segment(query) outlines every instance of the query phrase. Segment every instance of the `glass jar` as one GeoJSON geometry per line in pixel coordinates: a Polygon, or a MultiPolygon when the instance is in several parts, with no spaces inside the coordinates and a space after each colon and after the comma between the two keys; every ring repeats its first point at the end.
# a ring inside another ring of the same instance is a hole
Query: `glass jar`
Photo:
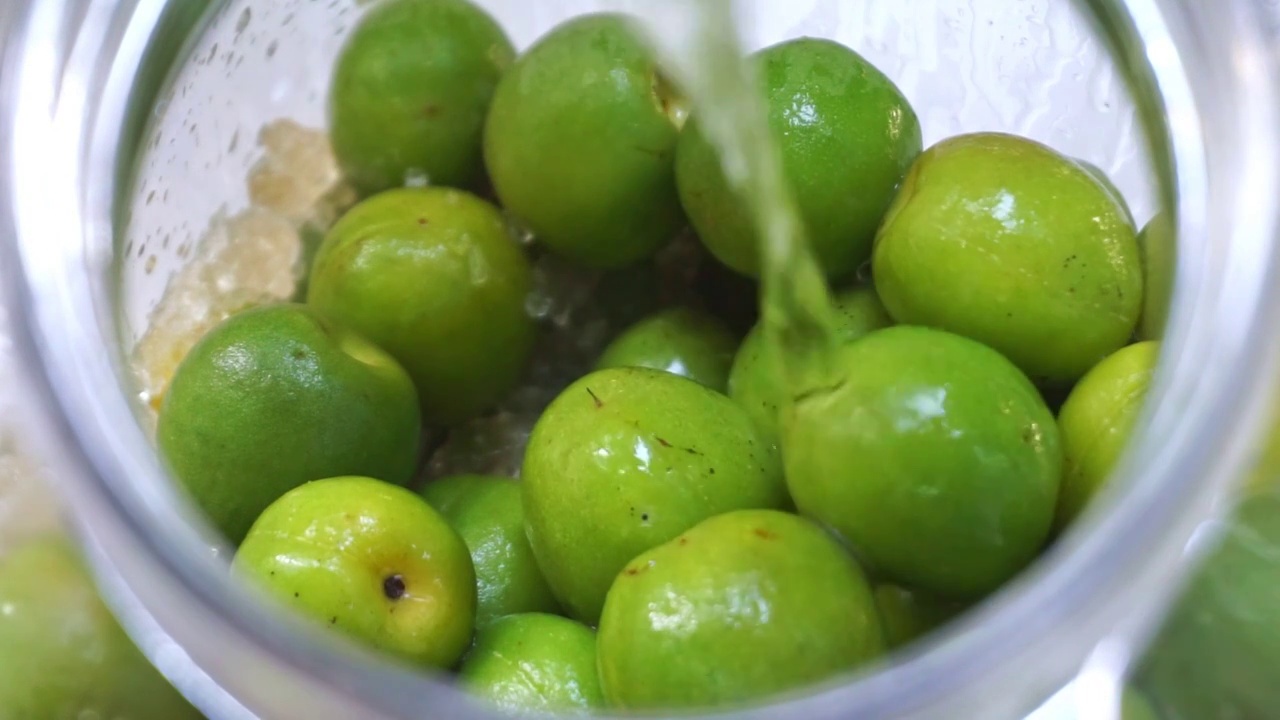
{"type": "MultiPolygon", "coordinates": [[[[26,443],[48,465],[109,598],[156,665],[212,717],[484,718],[485,708],[437,678],[411,673],[303,625],[226,578],[226,550],[169,481],[147,436],[147,373],[183,347],[179,336],[148,355],[140,349],[168,307],[161,299],[186,277],[197,295],[178,315],[207,323],[236,302],[289,295],[279,276],[254,277],[264,259],[293,263],[335,177],[305,127],[322,128],[327,69],[364,2],[288,0],[34,0],[12,10],[16,31],[4,49],[0,160],[0,266],[19,377],[12,388],[26,443]],[[291,153],[314,162],[300,172],[280,164],[291,153]],[[247,236],[258,255],[232,247],[247,236]],[[213,256],[240,267],[211,266],[213,256]]],[[[880,667],[738,717],[1013,718],[1040,708],[1044,717],[1114,718],[1119,685],[1227,513],[1269,423],[1278,357],[1276,223],[1280,181],[1280,83],[1262,6],[1243,0],[1185,4],[1168,0],[921,0],[866,3],[741,1],[735,6],[748,49],[802,33],[836,37],[857,49],[899,83],[921,116],[926,144],[961,131],[1004,130],[1027,135],[1109,170],[1142,221],[1163,206],[1178,219],[1177,287],[1162,363],[1143,423],[1107,495],[1039,563],[962,619],[880,667]]],[[[602,7],[625,8],[661,23],[679,15],[677,2],[489,2],[479,3],[495,12],[520,48],[568,14],[602,7]]]]}

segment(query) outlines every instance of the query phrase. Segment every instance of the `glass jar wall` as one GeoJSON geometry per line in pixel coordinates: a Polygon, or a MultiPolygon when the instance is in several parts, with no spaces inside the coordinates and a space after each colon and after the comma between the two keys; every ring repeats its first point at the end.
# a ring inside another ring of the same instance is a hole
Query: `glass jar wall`
{"type": "MultiPolygon", "coordinates": [[[[9,54],[7,129],[13,133],[2,200],[14,219],[14,239],[1,262],[15,319],[15,352],[25,377],[19,402],[32,419],[32,445],[49,463],[114,597],[163,669],[218,716],[412,717],[428,702],[439,717],[470,717],[484,710],[450,687],[311,633],[226,578],[221,544],[169,483],[148,441],[150,404],[187,348],[208,326],[243,304],[292,297],[308,234],[323,230],[345,198],[323,131],[327,70],[364,5],[287,2],[172,3],[139,1],[126,3],[32,2],[9,54]]],[[[1064,695],[1067,704],[1113,701],[1116,684],[1231,503],[1230,491],[1251,461],[1266,422],[1275,358],[1271,271],[1276,181],[1273,65],[1256,5],[1239,1],[1204,10],[1168,3],[936,2],[737,4],[745,50],[804,34],[832,37],[856,48],[900,85],[920,116],[926,146],[955,133],[992,129],[1027,135],[1102,168],[1116,181],[1141,224],[1164,204],[1179,219],[1178,287],[1165,359],[1143,427],[1107,499],[1025,576],[948,629],[876,671],[759,713],[881,717],[1014,717],[1026,713],[1077,674],[1086,693],[1064,695]]],[[[564,16],[605,6],[637,12],[674,39],[673,10],[641,3],[505,3],[485,2],[521,49],[564,16]]],[[[571,294],[552,298],[546,324],[579,309],[571,294]]],[[[549,287],[567,287],[551,262],[541,269],[549,287]]],[[[503,443],[508,428],[483,426],[476,435],[503,443]]]]}

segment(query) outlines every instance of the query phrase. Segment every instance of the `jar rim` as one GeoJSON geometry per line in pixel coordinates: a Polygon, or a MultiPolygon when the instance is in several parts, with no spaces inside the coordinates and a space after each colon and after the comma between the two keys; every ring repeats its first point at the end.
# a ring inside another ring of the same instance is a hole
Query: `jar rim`
{"type": "MultiPolygon", "coordinates": [[[[1280,196],[1278,73],[1248,1],[1218,2],[1210,13],[1167,0],[1084,0],[1142,98],[1157,160],[1178,171],[1161,188],[1177,218],[1179,237],[1203,240],[1204,258],[1180,253],[1170,331],[1142,428],[1118,469],[1119,482],[1105,511],[1091,512],[1031,569],[974,612],[886,664],[760,708],[710,716],[771,717],[782,709],[797,716],[950,717],[1016,682],[1049,693],[1071,678],[1098,641],[1115,633],[1140,644],[1187,569],[1188,543],[1223,510],[1223,501],[1243,472],[1273,395],[1280,343],[1273,332],[1280,307],[1274,198],[1280,196]],[[1164,590],[1137,603],[1126,602],[1120,590],[1147,583],[1164,590]]],[[[29,377],[32,408],[55,443],[63,489],[82,528],[118,563],[113,548],[145,548],[156,568],[188,598],[261,652],[388,717],[414,717],[425,696],[438,695],[453,717],[485,717],[488,713],[439,680],[402,670],[355,648],[304,632],[247,589],[225,581],[225,562],[208,554],[209,528],[172,512],[178,495],[158,493],[167,477],[124,395],[99,391],[121,383],[123,359],[100,349],[116,340],[100,272],[112,262],[112,209],[127,96],[167,4],[162,0],[64,2],[34,0],[0,88],[11,114],[0,119],[9,159],[0,170],[0,220],[13,222],[12,242],[0,244],[0,271],[13,318],[16,352],[29,377]],[[75,238],[83,242],[48,242],[49,237],[75,238]]]]}

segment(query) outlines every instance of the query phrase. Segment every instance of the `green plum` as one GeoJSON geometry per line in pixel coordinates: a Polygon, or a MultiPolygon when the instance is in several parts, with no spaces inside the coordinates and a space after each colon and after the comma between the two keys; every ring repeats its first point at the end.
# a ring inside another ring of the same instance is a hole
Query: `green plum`
{"type": "MultiPolygon", "coordinates": [[[[791,190],[813,251],[825,272],[832,277],[848,276],[870,256],[875,231],[910,165],[921,149],[921,129],[914,111],[894,83],[853,50],[830,40],[800,37],[765,49],[752,56],[763,88],[770,129],[780,154],[784,179],[791,190]]],[[[717,151],[700,130],[695,116],[683,133],[676,154],[676,178],[682,204],[705,246],[722,262],[740,273],[757,277],[760,271],[758,241],[749,209],[725,177],[717,151]]]]}
{"type": "Polygon", "coordinates": [[[1091,175],[1111,196],[1121,208],[1130,225],[1136,225],[1135,219],[1125,197],[1108,174],[1095,164],[1081,159],[1076,159],[1077,163],[1091,175]]]}
{"type": "Polygon", "coordinates": [[[552,402],[532,430],[523,464],[523,497],[528,536],[536,558],[555,594],[572,616],[589,624],[596,623],[610,584],[625,564],[639,553],[669,540],[708,517],[734,509],[783,507],[787,501],[780,460],[774,448],[760,436],[749,417],[726,396],[677,375],[644,368],[616,368],[597,371],[573,383],[552,402]]]}
{"type": "Polygon", "coordinates": [[[432,481],[423,492],[425,499],[447,519],[469,548],[477,579],[478,590],[476,624],[481,628],[505,615],[530,612],[558,612],[558,605],[537,564],[525,534],[520,484],[511,478],[471,475],[459,475],[432,481]]]}
{"type": "Polygon", "coordinates": [[[327,228],[315,222],[308,222],[298,230],[300,249],[299,267],[304,269],[296,283],[290,301],[301,303],[305,303],[309,288],[310,276],[310,269],[327,232],[327,228]]]}
{"type": "Polygon", "coordinates": [[[1056,424],[1034,385],[1009,360],[982,344],[954,334],[921,327],[899,326],[876,331],[842,347],[835,362],[845,371],[840,385],[804,396],[782,415],[782,445],[788,485],[798,509],[839,531],[870,564],[888,580],[946,599],[980,598],[1013,576],[1035,557],[1049,535],[1064,462],[1056,424]]]}
{"type": "Polygon", "coordinates": [[[877,606],[883,625],[886,643],[889,648],[895,649],[909,644],[951,621],[965,609],[965,604],[937,598],[893,584],[885,583],[876,587],[874,593],[877,606]]]}
{"type": "Polygon", "coordinates": [[[1141,411],[1159,357],[1159,342],[1149,341],[1128,346],[1110,355],[1087,373],[1072,390],[1059,412],[1058,421],[1064,456],[1064,469],[1056,519],[1059,528],[1064,528],[1074,520],[1104,484],[1121,456],[1141,411]]]}
{"type": "Polygon", "coordinates": [[[1247,474],[1244,491],[1251,493],[1280,489],[1280,397],[1274,397],[1271,404],[1271,411],[1268,419],[1266,434],[1258,440],[1260,447],[1259,452],[1247,474]]]}
{"type": "Polygon", "coordinates": [[[685,224],[675,186],[673,159],[683,113],[678,95],[658,71],[657,61],[630,18],[616,14],[594,14],[571,19],[544,36],[516,61],[497,87],[484,133],[484,157],[495,190],[505,208],[524,221],[546,247],[577,263],[599,268],[616,268],[640,261],[674,237],[685,224]]]}
{"type": "Polygon", "coordinates": [[[1160,340],[1163,336],[1174,288],[1176,253],[1176,229],[1168,216],[1162,213],[1152,218],[1139,234],[1138,242],[1142,257],[1145,280],[1145,291],[1143,308],[1137,331],[1138,338],[1144,340],[1160,340]]]}
{"type": "Polygon", "coordinates": [[[314,260],[307,302],[324,314],[350,326],[385,348],[403,364],[417,386],[424,421],[433,426],[455,425],[486,410],[516,385],[526,365],[536,337],[536,325],[525,309],[525,300],[533,285],[529,261],[510,237],[499,209],[467,192],[446,188],[406,188],[387,191],[355,206],[333,226],[314,260]]]}
{"type": "Polygon", "coordinates": [[[609,704],[627,710],[670,710],[746,702],[816,683],[870,661],[883,654],[884,642],[872,592],[861,569],[836,540],[815,524],[792,514],[771,510],[741,510],[710,518],[671,541],[642,554],[626,565],[610,589],[599,627],[598,649],[601,684],[609,704]]]}
{"type": "Polygon", "coordinates": [[[1170,719],[1233,718],[1241,720],[1270,720],[1280,706],[1280,685],[1275,682],[1276,667],[1280,667],[1280,581],[1275,560],[1280,553],[1280,495],[1274,489],[1248,494],[1222,528],[1221,544],[1210,548],[1207,556],[1198,562],[1196,572],[1174,606],[1138,668],[1137,681],[1160,705],[1170,719]]]}
{"type": "Polygon", "coordinates": [[[1143,694],[1132,688],[1126,687],[1123,691],[1121,697],[1121,705],[1120,720],[1159,720],[1159,716],[1156,712],[1149,699],[1143,694]]]}
{"type": "Polygon", "coordinates": [[[333,72],[329,98],[330,133],[333,150],[347,179],[364,195],[403,185],[413,175],[423,176],[434,184],[475,188],[483,180],[482,137],[486,113],[500,77],[514,59],[514,49],[496,21],[468,0],[385,0],[365,14],[340,53],[333,72]]]}
{"type": "Polygon", "coordinates": [[[514,714],[537,712],[568,714],[586,714],[605,705],[598,678],[596,636],[591,629],[575,621],[549,614],[528,613],[507,616],[480,630],[474,647],[463,662],[459,672],[459,681],[463,687],[514,714]]]}
{"type": "MultiPolygon", "coordinates": [[[[743,341],[734,359],[728,382],[729,396],[737,401],[770,437],[777,437],[779,432],[779,415],[785,400],[784,378],[773,355],[768,352],[762,325],[757,324],[743,341]]],[[[872,331],[889,326],[892,322],[874,290],[868,286],[842,291],[834,297],[836,332],[841,341],[851,342],[872,331]]]]}
{"type": "Polygon", "coordinates": [[[1104,357],[1127,343],[1135,330],[1143,300],[1143,278],[1135,232],[1115,198],[1077,163],[1034,141],[1010,135],[983,133],[948,138],[924,152],[912,167],[877,236],[873,259],[873,271],[878,293],[897,322],[940,328],[978,340],[1003,353],[1032,378],[1058,383],[1073,382],[1104,357]]]}
{"type": "Polygon", "coordinates": [[[118,720],[194,720],[202,717],[150,664],[136,648],[101,601],[91,579],[71,545],[62,537],[47,537],[25,542],[0,562],[0,665],[0,714],[7,718],[38,720],[68,720],[91,717],[118,720]]]}
{"type": "Polygon", "coordinates": [[[644,367],[668,372],[688,378],[720,392],[725,392],[736,343],[735,337],[717,320],[706,314],[688,308],[680,307],[662,311],[646,318],[624,331],[605,350],[596,364],[597,369],[617,367],[644,367]]]}
{"type": "Polygon", "coordinates": [[[476,579],[467,546],[441,515],[412,491],[371,478],[343,477],[315,481],[295,489],[272,504],[255,523],[234,558],[233,572],[254,582],[311,620],[420,667],[449,668],[461,657],[471,641],[476,611],[476,579]]]}
{"type": "Polygon", "coordinates": [[[158,417],[157,444],[177,478],[230,543],[238,543],[261,512],[282,494],[306,482],[340,474],[363,474],[394,483],[407,483],[415,472],[421,441],[421,423],[413,382],[393,358],[357,334],[323,318],[306,306],[286,304],[247,310],[228,319],[204,336],[181,362],[165,394],[158,417]]]}

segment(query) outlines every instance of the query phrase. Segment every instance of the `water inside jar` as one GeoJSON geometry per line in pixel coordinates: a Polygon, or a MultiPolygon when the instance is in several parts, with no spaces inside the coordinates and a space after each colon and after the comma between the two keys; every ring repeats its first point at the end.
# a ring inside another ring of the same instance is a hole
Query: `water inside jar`
{"type": "Polygon", "coordinates": [[[718,150],[728,179],[750,209],[759,234],[761,265],[761,310],[767,351],[774,354],[783,373],[789,399],[839,384],[839,372],[833,365],[839,343],[828,284],[807,241],[792,196],[783,179],[781,163],[772,141],[758,87],[737,34],[723,30],[735,26],[732,0],[714,0],[685,6],[686,18],[678,18],[679,8],[664,26],[686,30],[676,34],[668,49],[682,71],[688,94],[694,99],[699,121],[718,150]]]}

